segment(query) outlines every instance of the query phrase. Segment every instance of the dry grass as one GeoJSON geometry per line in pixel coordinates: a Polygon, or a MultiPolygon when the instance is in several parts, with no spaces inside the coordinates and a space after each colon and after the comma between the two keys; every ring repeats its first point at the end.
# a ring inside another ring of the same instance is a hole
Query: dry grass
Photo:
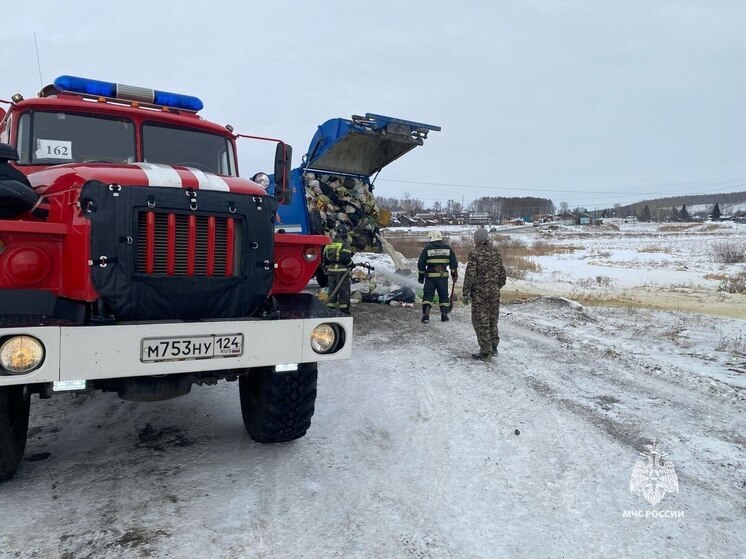
{"type": "Polygon", "coordinates": [[[671,254],[672,252],[671,247],[659,245],[652,245],[650,246],[637,248],[637,253],[658,253],[671,254]]]}
{"type": "Polygon", "coordinates": [[[564,245],[554,244],[543,241],[536,241],[527,248],[527,255],[534,256],[541,256],[565,253],[572,253],[582,248],[570,245],[564,245]]]}
{"type": "Polygon", "coordinates": [[[400,252],[405,258],[418,258],[424,246],[423,242],[413,237],[414,238],[404,238],[388,239],[396,251],[400,252]]]}
{"type": "Polygon", "coordinates": [[[732,337],[723,335],[715,349],[721,351],[739,355],[746,355],[746,338],[741,334],[737,334],[732,337]]]}
{"type": "Polygon", "coordinates": [[[658,229],[659,232],[681,232],[699,226],[699,224],[695,223],[685,223],[677,224],[673,223],[659,226],[658,229]]]}
{"type": "Polygon", "coordinates": [[[720,230],[724,228],[722,225],[716,224],[714,224],[710,223],[712,224],[707,224],[702,227],[701,231],[706,232],[717,230],[720,230]]]}
{"type": "MultiPolygon", "coordinates": [[[[491,235],[491,236],[499,246],[505,267],[509,277],[519,279],[525,278],[528,272],[541,272],[541,266],[531,258],[534,257],[562,253],[572,253],[580,247],[561,245],[557,245],[541,241],[529,243],[521,239],[513,238],[503,235],[491,235]]],[[[404,256],[413,259],[418,258],[425,244],[422,240],[415,238],[398,238],[390,240],[394,248],[404,256]]],[[[455,252],[458,260],[463,263],[467,262],[469,253],[474,247],[471,235],[462,237],[455,237],[446,239],[455,252]]]]}
{"type": "Polygon", "coordinates": [[[728,276],[722,281],[717,290],[729,293],[739,293],[746,294],[746,272],[739,272],[739,273],[728,276]]]}
{"type": "Polygon", "coordinates": [[[507,253],[502,254],[504,264],[508,277],[516,279],[524,279],[528,272],[540,272],[541,268],[539,264],[529,258],[528,258],[507,253]]]}
{"type": "Polygon", "coordinates": [[[715,274],[710,273],[703,275],[704,279],[716,281],[724,281],[728,279],[730,277],[726,274],[715,274]]]}
{"type": "Polygon", "coordinates": [[[713,245],[713,250],[714,260],[719,263],[732,264],[746,262],[746,246],[733,242],[721,242],[713,245]]]}
{"type": "Polygon", "coordinates": [[[585,288],[598,287],[602,287],[606,288],[613,284],[613,281],[610,277],[599,275],[594,278],[582,278],[576,281],[575,285],[579,287],[585,288]]]}

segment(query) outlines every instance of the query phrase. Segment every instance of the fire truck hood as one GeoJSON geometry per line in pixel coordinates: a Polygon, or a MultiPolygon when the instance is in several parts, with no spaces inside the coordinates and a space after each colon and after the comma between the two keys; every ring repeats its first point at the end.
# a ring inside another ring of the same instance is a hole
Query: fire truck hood
{"type": "Polygon", "coordinates": [[[429,131],[440,131],[441,127],[367,113],[364,117],[355,115],[350,119],[337,118],[331,119],[320,125],[310,144],[305,165],[308,169],[326,172],[342,173],[361,176],[370,176],[414,148],[424,143],[429,131]]]}
{"type": "Polygon", "coordinates": [[[80,178],[80,184],[92,180],[123,185],[203,189],[254,195],[262,195],[266,194],[263,188],[252,181],[236,177],[221,176],[192,167],[147,163],[118,164],[104,163],[75,163],[51,167],[35,172],[29,173],[28,177],[34,186],[53,183],[58,177],[74,175],[80,178]]]}

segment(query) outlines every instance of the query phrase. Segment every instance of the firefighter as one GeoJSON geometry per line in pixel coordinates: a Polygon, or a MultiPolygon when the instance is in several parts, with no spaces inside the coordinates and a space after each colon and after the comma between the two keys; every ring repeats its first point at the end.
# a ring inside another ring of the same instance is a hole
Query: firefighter
{"type": "Polygon", "coordinates": [[[327,298],[326,305],[331,308],[336,308],[345,313],[350,314],[350,271],[352,267],[352,251],[348,237],[349,231],[346,225],[342,223],[337,223],[333,241],[324,248],[323,263],[328,279],[328,288],[330,296],[327,298]]]}
{"type": "Polygon", "coordinates": [[[428,231],[429,244],[423,250],[418,261],[419,283],[424,283],[423,296],[422,323],[428,323],[430,310],[433,304],[435,291],[438,295],[441,314],[441,321],[445,322],[449,320],[448,314],[450,305],[448,286],[448,268],[450,268],[450,274],[455,284],[458,277],[458,263],[455,253],[451,247],[443,241],[441,231],[428,231]]]}

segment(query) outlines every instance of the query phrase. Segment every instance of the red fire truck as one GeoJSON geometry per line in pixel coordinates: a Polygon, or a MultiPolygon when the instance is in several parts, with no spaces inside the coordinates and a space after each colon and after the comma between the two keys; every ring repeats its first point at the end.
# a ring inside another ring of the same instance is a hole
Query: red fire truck
{"type": "Polygon", "coordinates": [[[291,202],[289,179],[291,147],[280,141],[235,133],[232,127],[208,122],[198,115],[204,104],[197,97],[63,75],[30,100],[17,94],[0,109],[0,434],[0,482],[13,477],[25,449],[31,394],[46,398],[57,392],[114,391],[126,400],[157,401],[187,394],[192,385],[238,380],[244,428],[254,440],[264,443],[285,442],[304,436],[314,410],[318,362],[351,357],[352,319],[329,311],[310,294],[301,292],[317,267],[326,236],[284,233],[276,224],[277,205],[291,202]],[[268,195],[262,174],[254,181],[239,177],[236,143],[239,138],[277,143],[273,168],[276,184],[274,195],[268,195]]]}

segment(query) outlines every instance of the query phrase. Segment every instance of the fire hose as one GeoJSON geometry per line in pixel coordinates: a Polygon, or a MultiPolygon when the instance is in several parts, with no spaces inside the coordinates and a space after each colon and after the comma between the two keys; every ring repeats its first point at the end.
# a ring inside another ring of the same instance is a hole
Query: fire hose
{"type": "Polygon", "coordinates": [[[353,263],[353,266],[344,273],[335,287],[332,292],[328,294],[327,301],[331,301],[338,291],[349,276],[352,270],[356,267],[362,267],[368,269],[368,277],[371,273],[376,268],[366,262],[361,263],[353,263]]]}

